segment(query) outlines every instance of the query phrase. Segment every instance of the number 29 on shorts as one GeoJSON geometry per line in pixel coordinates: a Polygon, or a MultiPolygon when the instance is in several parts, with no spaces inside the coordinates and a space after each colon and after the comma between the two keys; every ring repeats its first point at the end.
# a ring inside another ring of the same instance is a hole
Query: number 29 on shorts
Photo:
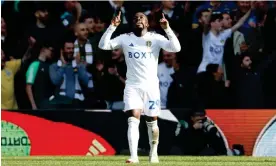
{"type": "Polygon", "coordinates": [[[150,100],[149,103],[149,110],[153,110],[159,107],[160,101],[161,100],[155,100],[157,101],[150,100]]]}

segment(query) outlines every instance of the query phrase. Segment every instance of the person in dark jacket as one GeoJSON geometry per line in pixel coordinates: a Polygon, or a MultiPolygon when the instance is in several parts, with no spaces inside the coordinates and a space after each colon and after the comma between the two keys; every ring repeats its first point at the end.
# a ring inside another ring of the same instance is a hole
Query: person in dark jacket
{"type": "Polygon", "coordinates": [[[240,60],[239,66],[237,66],[236,72],[236,76],[234,84],[234,87],[236,95],[235,100],[236,98],[236,105],[238,108],[253,109],[261,108],[265,108],[264,97],[263,80],[263,76],[265,69],[269,67],[269,63],[270,65],[274,60],[275,62],[276,52],[272,53],[274,54],[269,55],[265,58],[258,64],[253,65],[251,56],[247,53],[242,54],[240,60]]]}
{"type": "Polygon", "coordinates": [[[222,67],[221,67],[217,64],[209,64],[206,69],[208,71],[200,73],[199,73],[197,77],[197,82],[196,86],[197,92],[199,99],[202,103],[204,106],[204,108],[228,108],[229,104],[228,94],[228,90],[225,86],[225,83],[223,79],[223,75],[224,75],[222,67]]]}
{"type": "Polygon", "coordinates": [[[205,110],[197,107],[197,110],[191,110],[190,115],[186,118],[182,119],[178,124],[175,133],[176,135],[175,142],[181,150],[183,155],[203,156],[207,156],[226,155],[227,151],[225,143],[221,134],[215,124],[211,120],[207,118],[205,110]]]}

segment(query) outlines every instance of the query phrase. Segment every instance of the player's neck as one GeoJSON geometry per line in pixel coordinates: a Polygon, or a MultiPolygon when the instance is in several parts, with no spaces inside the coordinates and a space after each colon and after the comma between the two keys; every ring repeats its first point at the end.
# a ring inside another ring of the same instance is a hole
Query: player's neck
{"type": "Polygon", "coordinates": [[[147,29],[141,29],[143,30],[139,29],[134,29],[133,33],[138,37],[141,37],[145,35],[148,31],[147,29]]]}

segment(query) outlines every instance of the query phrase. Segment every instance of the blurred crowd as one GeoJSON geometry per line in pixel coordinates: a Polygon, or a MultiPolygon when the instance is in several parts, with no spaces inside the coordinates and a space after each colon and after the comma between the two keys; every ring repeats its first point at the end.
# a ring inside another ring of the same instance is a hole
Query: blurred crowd
{"type": "Polygon", "coordinates": [[[126,77],[126,66],[122,50],[105,51],[98,48],[99,41],[106,29],[110,25],[111,19],[121,11],[121,23],[113,35],[114,37],[122,33],[130,32],[132,27],[132,18],[136,12],[143,12],[148,16],[150,30],[165,35],[159,24],[163,12],[171,27],[179,39],[182,49],[180,53],[172,53],[161,50],[160,55],[160,62],[158,68],[158,76],[160,81],[161,103],[163,108],[190,108],[200,104],[205,108],[276,108],[276,65],[275,60],[276,42],[276,3],[272,1],[256,1],[254,10],[241,28],[230,37],[226,42],[224,50],[224,62],[222,66],[217,64],[208,64],[206,72],[197,75],[197,70],[202,59],[202,43],[203,25],[212,11],[221,12],[223,18],[221,22],[223,29],[231,28],[250,8],[250,1],[138,1],[124,1],[111,0],[107,1],[59,1],[45,2],[1,1],[1,109],[105,109],[122,110],[124,106],[123,95],[126,77]]]}

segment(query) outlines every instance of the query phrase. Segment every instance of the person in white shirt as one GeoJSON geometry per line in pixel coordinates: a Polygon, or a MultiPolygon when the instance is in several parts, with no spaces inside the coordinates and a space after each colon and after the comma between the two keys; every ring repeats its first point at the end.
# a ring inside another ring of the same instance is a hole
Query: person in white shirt
{"type": "MultiPolygon", "coordinates": [[[[208,23],[209,21],[209,25],[205,25],[204,29],[203,40],[203,57],[200,65],[197,72],[199,73],[207,71],[206,70],[206,68],[208,64],[217,64],[222,65],[223,59],[224,47],[226,39],[230,37],[233,32],[234,32],[241,27],[250,15],[252,9],[250,9],[235,25],[228,29],[222,30],[222,22],[223,18],[222,13],[218,12],[213,12],[210,17],[208,23]]],[[[253,8],[254,7],[254,3],[252,1],[251,8],[253,8]]]]}
{"type": "Polygon", "coordinates": [[[162,61],[158,66],[158,73],[159,83],[161,102],[161,108],[163,109],[167,108],[167,100],[168,90],[170,86],[170,85],[173,80],[171,76],[174,72],[174,69],[173,64],[176,63],[176,54],[171,52],[168,52],[164,50],[162,52],[163,63],[162,61]]]}
{"type": "Polygon", "coordinates": [[[121,13],[119,12],[118,16],[112,19],[111,24],[102,37],[99,43],[99,48],[105,50],[111,50],[119,48],[122,48],[125,56],[125,60],[127,65],[126,84],[124,92],[124,102],[125,106],[124,110],[129,115],[128,122],[128,139],[131,156],[132,157],[125,162],[130,163],[138,163],[139,161],[137,153],[139,136],[139,131],[140,115],[142,114],[146,115],[146,122],[147,124],[150,148],[149,161],[152,163],[158,163],[159,161],[157,152],[157,148],[159,139],[159,129],[157,123],[157,118],[160,112],[160,100],[159,81],[157,75],[157,70],[159,53],[161,48],[169,52],[179,52],[181,48],[179,41],[169,26],[168,22],[164,17],[160,20],[160,24],[168,36],[169,40],[163,36],[152,32],[148,32],[149,23],[147,17],[142,13],[136,13],[133,22],[134,26],[133,33],[123,34],[113,39],[111,39],[112,34],[121,21],[120,18],[121,13]]]}

